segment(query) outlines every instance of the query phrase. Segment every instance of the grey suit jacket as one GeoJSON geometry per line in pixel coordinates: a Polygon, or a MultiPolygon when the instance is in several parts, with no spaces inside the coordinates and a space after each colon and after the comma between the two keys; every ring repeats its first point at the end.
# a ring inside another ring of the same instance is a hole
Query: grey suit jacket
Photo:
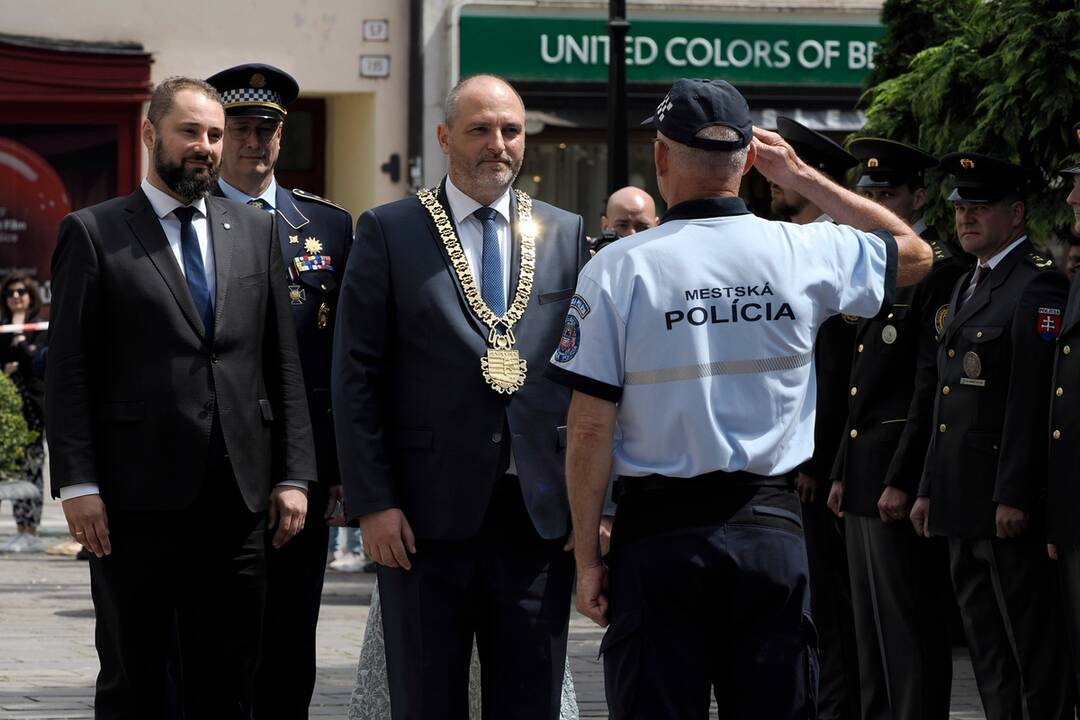
{"type": "Polygon", "coordinates": [[[267,213],[213,197],[207,198],[207,215],[214,249],[216,286],[214,339],[208,340],[183,275],[148,198],[139,190],[132,194],[74,212],[63,220],[52,265],[53,285],[49,362],[46,373],[46,421],[51,453],[52,489],[88,482],[97,483],[107,506],[136,510],[182,509],[196,500],[206,472],[213,418],[216,414],[236,479],[249,510],[266,510],[271,485],[283,479],[315,481],[311,429],[281,257],[272,219],[267,213]]]}

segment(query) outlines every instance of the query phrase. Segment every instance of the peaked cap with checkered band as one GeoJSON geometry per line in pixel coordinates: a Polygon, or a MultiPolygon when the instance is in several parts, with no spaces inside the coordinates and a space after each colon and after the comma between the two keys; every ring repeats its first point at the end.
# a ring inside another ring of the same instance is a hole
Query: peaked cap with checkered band
{"type": "Polygon", "coordinates": [[[256,117],[282,121],[287,113],[285,107],[299,95],[299,86],[295,79],[285,71],[267,64],[248,63],[223,70],[207,78],[207,82],[218,90],[228,117],[256,117]]]}

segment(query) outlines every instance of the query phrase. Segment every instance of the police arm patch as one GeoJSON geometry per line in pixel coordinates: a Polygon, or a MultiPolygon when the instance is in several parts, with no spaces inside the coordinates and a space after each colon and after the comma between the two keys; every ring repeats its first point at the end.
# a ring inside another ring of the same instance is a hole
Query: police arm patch
{"type": "Polygon", "coordinates": [[[590,312],[591,309],[587,301],[579,294],[574,294],[570,301],[569,307],[577,312],[581,319],[585,319],[590,312]]]}
{"type": "Polygon", "coordinates": [[[576,354],[580,345],[580,323],[577,317],[572,314],[568,313],[564,325],[563,332],[558,345],[554,358],[557,362],[564,363],[569,362],[576,354]]]}
{"type": "Polygon", "coordinates": [[[1055,340],[1059,335],[1061,327],[1061,309],[1057,308],[1052,308],[1038,307],[1036,317],[1036,331],[1040,338],[1047,341],[1055,340]]]}

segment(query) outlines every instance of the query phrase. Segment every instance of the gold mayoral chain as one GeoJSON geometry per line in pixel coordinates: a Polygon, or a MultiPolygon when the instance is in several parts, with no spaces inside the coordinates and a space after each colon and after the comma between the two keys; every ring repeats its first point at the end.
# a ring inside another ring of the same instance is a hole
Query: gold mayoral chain
{"type": "Polygon", "coordinates": [[[527,363],[513,346],[516,341],[512,328],[523,316],[531,294],[535,270],[535,240],[536,232],[531,213],[531,198],[523,191],[515,190],[521,251],[519,276],[513,300],[503,317],[497,316],[483,300],[452,222],[432,189],[420,189],[416,195],[434,221],[471,311],[489,328],[487,355],[481,358],[481,367],[484,379],[496,392],[510,394],[521,388],[526,380],[527,363]],[[505,331],[499,332],[500,325],[505,331]]]}

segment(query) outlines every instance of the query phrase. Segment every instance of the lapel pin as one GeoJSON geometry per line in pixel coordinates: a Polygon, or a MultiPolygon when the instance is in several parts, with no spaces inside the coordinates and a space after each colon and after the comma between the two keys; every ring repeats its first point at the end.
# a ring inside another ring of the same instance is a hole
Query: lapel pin
{"type": "Polygon", "coordinates": [[[226,230],[232,229],[230,223],[226,222],[227,223],[223,223],[223,228],[226,230]]]}

